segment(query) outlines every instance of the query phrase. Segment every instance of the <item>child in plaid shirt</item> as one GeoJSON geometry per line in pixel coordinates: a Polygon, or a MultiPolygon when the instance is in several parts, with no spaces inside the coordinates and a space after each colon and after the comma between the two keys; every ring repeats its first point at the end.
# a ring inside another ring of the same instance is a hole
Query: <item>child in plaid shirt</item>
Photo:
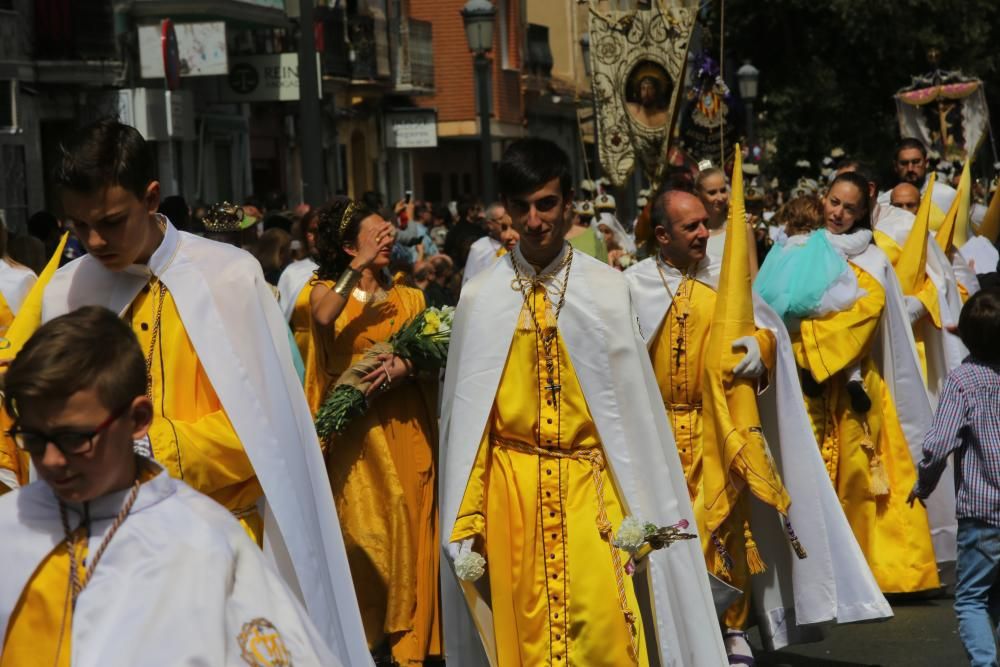
{"type": "Polygon", "coordinates": [[[1000,615],[1000,287],[979,291],[963,307],[958,324],[959,334],[971,354],[946,379],[932,425],[923,442],[923,458],[918,467],[918,479],[907,501],[911,506],[915,499],[922,501],[934,490],[950,454],[954,453],[958,551],[956,569],[955,609],[960,632],[971,666],[998,666],[995,631],[1000,615]]]}

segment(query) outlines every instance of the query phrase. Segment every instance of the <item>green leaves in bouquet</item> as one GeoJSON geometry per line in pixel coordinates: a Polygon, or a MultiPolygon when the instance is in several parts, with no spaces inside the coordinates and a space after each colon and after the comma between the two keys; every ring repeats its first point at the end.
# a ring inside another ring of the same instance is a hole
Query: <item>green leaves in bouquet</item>
{"type": "Polygon", "coordinates": [[[367,401],[364,393],[357,388],[346,384],[341,384],[328,394],[326,399],[316,414],[315,425],[320,439],[324,440],[336,434],[342,433],[351,420],[365,413],[367,406],[367,401]]]}

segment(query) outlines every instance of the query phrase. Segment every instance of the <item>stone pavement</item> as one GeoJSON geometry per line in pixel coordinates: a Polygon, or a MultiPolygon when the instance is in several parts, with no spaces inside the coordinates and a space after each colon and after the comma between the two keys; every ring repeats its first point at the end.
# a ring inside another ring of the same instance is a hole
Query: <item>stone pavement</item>
{"type": "MultiPolygon", "coordinates": [[[[792,646],[774,653],[757,655],[757,667],[894,667],[900,665],[911,667],[950,667],[968,664],[958,635],[952,596],[950,594],[920,599],[895,597],[890,599],[895,617],[885,622],[839,626],[828,629],[824,641],[813,644],[792,646]]],[[[944,571],[941,580],[950,583],[954,581],[953,572],[944,571]]],[[[759,646],[752,634],[751,640],[759,646]]]]}

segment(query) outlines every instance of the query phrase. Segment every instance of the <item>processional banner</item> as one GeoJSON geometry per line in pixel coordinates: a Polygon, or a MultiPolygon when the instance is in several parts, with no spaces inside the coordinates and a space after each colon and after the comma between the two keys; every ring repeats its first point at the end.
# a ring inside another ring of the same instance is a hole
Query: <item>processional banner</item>
{"type": "Polygon", "coordinates": [[[616,187],[624,186],[638,163],[651,183],[659,183],[665,166],[670,132],[683,88],[687,51],[697,12],[697,2],[690,0],[658,0],[651,9],[600,12],[595,1],[589,3],[590,54],[592,69],[592,83],[600,130],[600,156],[602,168],[616,187]]]}
{"type": "Polygon", "coordinates": [[[949,72],[937,71],[927,75],[914,77],[910,85],[895,94],[897,113],[901,136],[918,138],[927,146],[937,151],[944,159],[964,161],[967,156],[975,154],[987,132],[989,115],[982,81],[976,78],[966,77],[957,71],[949,72]]]}

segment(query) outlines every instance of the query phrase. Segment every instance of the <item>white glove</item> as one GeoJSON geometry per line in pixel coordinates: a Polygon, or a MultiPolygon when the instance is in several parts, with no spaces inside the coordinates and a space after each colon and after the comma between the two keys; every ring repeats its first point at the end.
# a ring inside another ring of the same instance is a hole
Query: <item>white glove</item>
{"type": "Polygon", "coordinates": [[[461,554],[471,552],[474,542],[474,538],[467,538],[457,542],[450,542],[448,545],[448,553],[452,561],[456,561],[461,554]]]}
{"type": "Polygon", "coordinates": [[[927,310],[923,303],[916,297],[907,295],[909,296],[904,296],[904,303],[911,325],[916,323],[920,319],[927,314],[927,310]]]}
{"type": "Polygon", "coordinates": [[[739,348],[744,348],[746,353],[733,369],[733,373],[736,377],[753,379],[759,377],[765,372],[766,368],[762,358],[760,347],[755,337],[751,336],[747,336],[736,339],[732,344],[732,348],[734,352],[739,348]]]}

